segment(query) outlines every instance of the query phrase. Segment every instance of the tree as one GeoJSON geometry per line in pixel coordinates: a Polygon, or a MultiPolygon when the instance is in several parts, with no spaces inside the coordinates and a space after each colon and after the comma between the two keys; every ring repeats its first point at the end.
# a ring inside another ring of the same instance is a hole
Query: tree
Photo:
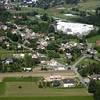
{"type": "Polygon", "coordinates": [[[96,15],[99,16],[100,16],[100,8],[99,6],[96,10],[96,15]]]}
{"type": "Polygon", "coordinates": [[[32,57],[33,56],[29,55],[26,54],[24,58],[24,63],[25,67],[32,67],[33,66],[33,62],[32,57]]]}
{"type": "Polygon", "coordinates": [[[77,4],[81,1],[79,0],[66,0],[64,1],[68,4],[77,4]]]}
{"type": "Polygon", "coordinates": [[[21,11],[21,7],[17,6],[15,8],[16,11],[21,11]]]}
{"type": "Polygon", "coordinates": [[[50,25],[48,31],[50,33],[54,33],[55,31],[55,29],[53,25],[50,25]]]}
{"type": "Polygon", "coordinates": [[[100,81],[97,81],[96,84],[96,90],[94,94],[94,100],[100,100],[100,81]]]}
{"type": "Polygon", "coordinates": [[[49,19],[48,14],[46,12],[42,17],[41,15],[41,19],[44,21],[48,21],[49,19]]]}
{"type": "Polygon", "coordinates": [[[2,8],[0,5],[0,21],[5,22],[11,19],[12,18],[12,14],[5,9],[3,5],[2,4],[2,8]]]}
{"type": "Polygon", "coordinates": [[[48,49],[47,54],[50,59],[55,58],[59,58],[60,57],[58,52],[56,52],[53,50],[49,50],[48,49]]]}
{"type": "Polygon", "coordinates": [[[88,92],[91,93],[95,93],[96,91],[96,84],[95,80],[91,79],[88,87],[88,92]]]}

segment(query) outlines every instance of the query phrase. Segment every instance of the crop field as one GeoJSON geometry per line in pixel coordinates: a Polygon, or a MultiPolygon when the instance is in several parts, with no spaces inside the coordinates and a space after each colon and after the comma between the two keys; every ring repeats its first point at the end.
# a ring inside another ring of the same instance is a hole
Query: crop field
{"type": "Polygon", "coordinates": [[[56,97],[0,97],[0,100],[93,100],[93,97],[91,96],[65,96],[63,97],[60,96],[56,97]]]}
{"type": "Polygon", "coordinates": [[[48,87],[44,88],[46,87],[40,88],[38,86],[38,82],[40,79],[39,77],[35,78],[37,77],[34,78],[30,77],[28,78],[6,78],[3,80],[4,81],[0,83],[0,96],[3,97],[1,96],[6,97],[28,97],[26,96],[30,97],[28,96],[33,97],[45,97],[50,96],[48,97],[62,96],[60,97],[65,96],[91,96],[85,88],[64,88],[66,89],[60,88],[54,88],[50,87],[50,88],[48,87]]]}
{"type": "Polygon", "coordinates": [[[6,85],[5,95],[8,96],[86,96],[89,95],[87,96],[91,95],[87,93],[89,92],[86,91],[86,89],[82,88],[65,89],[51,88],[38,88],[38,87],[37,83],[31,82],[25,82],[27,83],[23,82],[8,82],[4,85],[6,85]],[[21,88],[18,87],[21,86],[21,88]]]}

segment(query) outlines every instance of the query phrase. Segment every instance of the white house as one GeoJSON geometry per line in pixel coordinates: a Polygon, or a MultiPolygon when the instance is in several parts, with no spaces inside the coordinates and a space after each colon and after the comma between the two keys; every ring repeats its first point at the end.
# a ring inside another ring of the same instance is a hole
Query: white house
{"type": "Polygon", "coordinates": [[[63,87],[67,88],[68,87],[75,87],[75,80],[73,79],[65,79],[61,80],[63,81],[63,87]]]}
{"type": "Polygon", "coordinates": [[[21,53],[19,54],[13,54],[13,57],[18,58],[24,58],[25,56],[25,54],[21,53]]]}
{"type": "Polygon", "coordinates": [[[50,60],[47,64],[49,66],[57,66],[58,64],[59,63],[55,60],[54,59],[50,60]]]}
{"type": "Polygon", "coordinates": [[[59,65],[58,67],[54,67],[54,70],[57,71],[62,71],[66,70],[66,68],[61,66],[61,68],[59,65]]]}
{"type": "Polygon", "coordinates": [[[24,71],[28,71],[28,72],[32,71],[32,68],[23,68],[24,71]]]}

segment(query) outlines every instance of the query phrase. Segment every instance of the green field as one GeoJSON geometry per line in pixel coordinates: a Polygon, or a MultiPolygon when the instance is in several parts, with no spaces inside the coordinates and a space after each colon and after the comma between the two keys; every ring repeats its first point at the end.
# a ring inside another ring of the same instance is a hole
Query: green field
{"type": "Polygon", "coordinates": [[[2,49],[0,49],[0,56],[1,58],[9,56],[13,54],[14,52],[15,51],[11,51],[7,50],[9,51],[2,49]]]}
{"type": "Polygon", "coordinates": [[[39,88],[37,84],[39,83],[29,82],[24,83],[26,82],[6,82],[5,86],[6,84],[6,88],[5,93],[4,95],[9,96],[90,96],[90,95],[87,91],[87,90],[83,88],[79,88],[65,89],[51,88],[39,88]],[[19,88],[20,85],[22,88],[19,88]]]}
{"type": "Polygon", "coordinates": [[[40,88],[39,89],[38,84],[41,78],[37,77],[25,77],[27,78],[23,77],[19,78],[15,77],[16,78],[12,77],[10,78],[6,78],[3,80],[4,81],[0,83],[0,96],[3,97],[1,96],[6,97],[28,97],[26,96],[35,97],[44,97],[51,96],[49,97],[62,96],[60,97],[65,96],[92,96],[92,95],[88,93],[88,91],[84,88],[60,88],[46,87],[40,88]],[[22,88],[19,88],[20,87],[22,88]]]}
{"type": "Polygon", "coordinates": [[[89,96],[72,96],[70,97],[71,96],[66,97],[68,96],[62,97],[58,97],[60,96],[56,97],[0,97],[0,100],[93,100],[93,97],[89,96]]]}
{"type": "Polygon", "coordinates": [[[100,40],[100,35],[98,35],[88,38],[87,39],[88,42],[90,43],[94,43],[98,40],[100,40]]]}
{"type": "Polygon", "coordinates": [[[80,61],[80,65],[87,65],[95,63],[100,63],[98,61],[91,59],[88,58],[84,59],[81,63],[80,61]]]}

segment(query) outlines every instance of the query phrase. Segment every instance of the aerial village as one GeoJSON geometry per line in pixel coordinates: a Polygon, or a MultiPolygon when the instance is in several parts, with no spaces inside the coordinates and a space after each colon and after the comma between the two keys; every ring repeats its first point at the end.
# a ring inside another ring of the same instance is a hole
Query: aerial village
{"type": "Polygon", "coordinates": [[[57,11],[60,11],[60,16],[62,15],[62,17],[54,16],[56,15],[45,13],[46,11],[39,10],[37,9],[27,12],[26,14],[24,9],[27,9],[32,6],[35,6],[35,3],[39,0],[21,0],[24,2],[19,3],[18,6],[17,6],[9,0],[5,0],[5,2],[1,1],[0,9],[6,9],[12,13],[8,13],[9,18],[3,17],[3,18],[0,22],[0,74],[2,78],[0,78],[0,80],[6,76],[1,75],[7,73],[7,77],[18,77],[16,76],[25,77],[42,77],[42,78],[39,82],[39,87],[42,88],[46,86],[47,84],[47,87],[62,88],[80,88],[84,87],[88,88],[91,79],[96,80],[100,80],[100,38],[93,41],[91,37],[97,36],[97,38],[100,34],[100,29],[99,25],[95,25],[88,23],[83,23],[78,21],[76,22],[71,19],[73,19],[83,17],[88,17],[92,15],[90,14],[95,14],[96,10],[92,9],[93,10],[88,10],[85,12],[78,11],[78,8],[71,7],[65,11],[66,8],[59,6],[56,7],[57,11]],[[4,3],[4,6],[1,5],[4,3]]]}

